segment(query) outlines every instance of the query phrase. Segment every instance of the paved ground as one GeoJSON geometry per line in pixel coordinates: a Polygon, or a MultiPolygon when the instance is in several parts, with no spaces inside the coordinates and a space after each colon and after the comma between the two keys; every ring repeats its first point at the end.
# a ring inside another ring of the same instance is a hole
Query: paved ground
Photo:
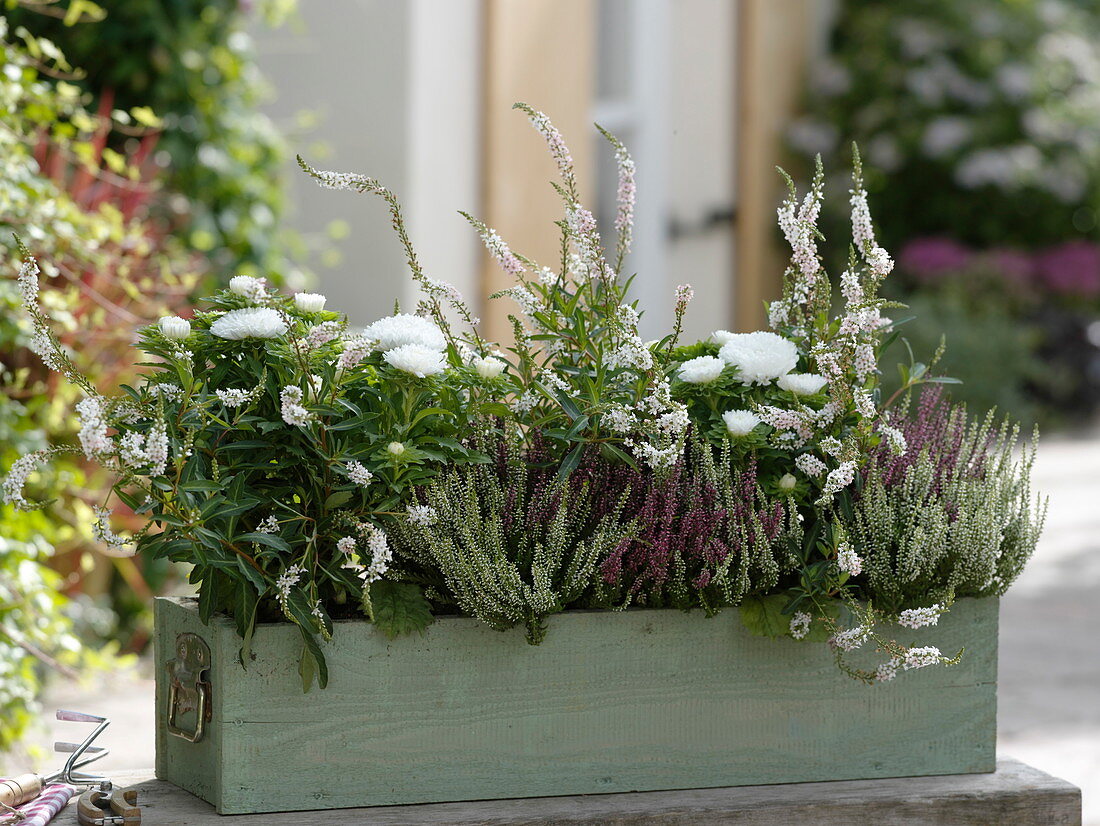
{"type": "MultiPolygon", "coordinates": [[[[1100,440],[1050,439],[1042,445],[1034,483],[1051,497],[1046,533],[1030,566],[1003,601],[1001,616],[1000,720],[999,751],[1073,782],[1084,790],[1085,826],[1100,826],[1100,538],[1100,440]]],[[[153,766],[152,680],[140,670],[89,686],[58,686],[46,700],[46,708],[68,707],[108,714],[115,722],[107,735],[114,752],[102,763],[106,769],[138,769],[153,766]]],[[[55,737],[73,737],[74,724],[53,723],[52,730],[35,739],[46,749],[55,737]]]]}

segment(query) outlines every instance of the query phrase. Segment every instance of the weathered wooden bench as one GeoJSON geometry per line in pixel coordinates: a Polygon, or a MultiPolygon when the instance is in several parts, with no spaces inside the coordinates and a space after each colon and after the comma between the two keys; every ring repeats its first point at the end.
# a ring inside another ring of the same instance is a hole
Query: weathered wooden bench
{"type": "MultiPolygon", "coordinates": [[[[375,826],[668,826],[759,826],[783,824],[906,826],[952,825],[1075,826],[1081,824],[1081,793],[1077,787],[1015,760],[1001,759],[996,773],[863,781],[847,781],[691,790],[437,804],[256,815],[218,816],[207,803],[167,783],[153,779],[151,770],[115,775],[116,785],[137,788],[145,826],[206,826],[249,823],[292,826],[303,823],[375,826]]],[[[74,826],[78,822],[73,804],[53,822],[62,826],[74,826]]]]}

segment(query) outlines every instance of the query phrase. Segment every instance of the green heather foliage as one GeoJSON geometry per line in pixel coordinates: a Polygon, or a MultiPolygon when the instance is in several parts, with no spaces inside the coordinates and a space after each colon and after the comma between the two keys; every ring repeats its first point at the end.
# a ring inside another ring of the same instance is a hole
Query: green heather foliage
{"type": "MultiPolygon", "coordinates": [[[[362,614],[388,636],[425,629],[435,614],[462,612],[499,629],[523,625],[532,644],[545,635],[551,614],[570,609],[674,608],[709,615],[735,605],[755,633],[830,642],[844,671],[865,682],[891,680],[897,671],[957,662],[959,655],[895,641],[874,627],[886,619],[914,629],[935,623],[957,595],[999,593],[1019,570],[1039,535],[1026,482],[1030,465],[1009,462],[1015,431],[907,409],[913,387],[946,384],[928,363],[902,365],[902,386],[883,399],[878,359],[898,334],[878,290],[894,263],[875,238],[857,153],[851,196],[852,245],[841,281],[842,312],[831,311],[832,284],[817,249],[824,180],[820,166],[808,194],[800,200],[793,184],[779,211],[779,224],[793,251],[782,296],[769,307],[770,330],[744,334],[716,331],[707,341],[680,345],[681,322],[694,293],[688,284],[676,288],[673,330],[656,342],[644,342],[622,265],[633,231],[634,165],[622,144],[608,134],[619,170],[616,249],[605,254],[594,217],[580,202],[570,152],[546,115],[517,103],[546,141],[559,172],[561,257],[551,268],[515,252],[490,228],[470,218],[489,252],[517,284],[499,295],[516,301],[513,345],[506,351],[479,336],[476,320],[455,287],[426,276],[417,260],[395,194],[367,176],[304,169],[324,186],[383,198],[422,296],[413,315],[396,312],[356,332],[316,294],[281,295],[253,276],[237,276],[189,320],[170,316],[141,330],[140,348],[150,357],[139,382],[104,396],[75,370],[39,300],[38,265],[28,251],[17,282],[43,359],[86,393],[77,407],[83,453],[118,474],[116,498],[150,523],[134,537],[145,552],[192,564],[203,620],[221,611],[235,618],[246,656],[257,620],[284,618],[302,631],[302,684],[328,681],[321,641],[337,632],[332,619],[362,614]],[[848,665],[843,655],[872,642],[881,660],[874,672],[848,665]]],[[[57,448],[18,458],[3,485],[5,500],[29,509],[23,486],[57,448]]],[[[96,530],[109,545],[126,546],[105,508],[97,510],[96,530]]]]}
{"type": "Polygon", "coordinates": [[[867,576],[866,595],[889,613],[965,597],[1001,596],[1029,560],[1042,528],[1044,511],[1035,512],[1029,477],[1034,459],[1034,447],[1016,455],[1017,429],[1004,420],[996,424],[992,411],[980,420],[968,419],[964,406],[950,406],[933,394],[907,424],[911,455],[904,470],[895,458],[871,462],[851,518],[851,537],[865,564],[867,576]],[[927,432],[935,441],[920,445],[918,439],[927,432]]]}

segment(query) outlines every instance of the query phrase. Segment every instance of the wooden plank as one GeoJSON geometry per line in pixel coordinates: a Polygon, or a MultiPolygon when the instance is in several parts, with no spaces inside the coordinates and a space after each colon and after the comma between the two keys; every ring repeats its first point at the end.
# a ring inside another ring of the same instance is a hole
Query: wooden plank
{"type": "Polygon", "coordinates": [[[745,331],[761,329],[766,321],[762,303],[779,297],[784,266],[783,256],[778,248],[775,211],[785,187],[774,166],[784,163],[784,131],[801,102],[811,31],[816,19],[814,4],[803,0],[741,0],[738,24],[738,130],[737,149],[738,215],[736,229],[735,329],[745,331]]]}
{"type": "MultiPolygon", "coordinates": [[[[308,821],[322,826],[329,824],[388,826],[598,826],[613,823],[619,826],[723,826],[775,826],[800,823],[821,826],[849,826],[854,823],[915,826],[1011,824],[1015,826],[1076,826],[1081,823],[1081,792],[1075,786],[1019,762],[1007,759],[998,762],[996,773],[988,774],[712,789],[475,802],[309,812],[308,821]]],[[[206,802],[141,772],[115,776],[116,785],[137,788],[145,822],[162,826],[213,826],[227,823],[206,802]]],[[[263,823],[272,826],[295,826],[304,820],[301,812],[233,817],[231,824],[263,823]]],[[[77,822],[73,806],[56,819],[57,826],[74,826],[77,822]]],[[[281,782],[294,783],[293,776],[281,782]]]]}
{"type": "Polygon", "coordinates": [[[326,651],[332,677],[328,690],[302,695],[296,672],[300,643],[296,629],[286,624],[263,626],[256,633],[249,670],[230,664],[239,646],[232,624],[220,619],[204,630],[191,604],[164,600],[168,634],[185,627],[210,638],[215,653],[215,715],[205,749],[188,756],[188,744],[171,737],[169,761],[158,762],[158,775],[206,796],[209,785],[192,785],[191,773],[206,771],[209,760],[220,762],[220,796],[210,797],[223,813],[405,803],[993,771],[995,740],[997,600],[961,600],[935,629],[923,629],[918,638],[950,652],[967,647],[962,665],[903,674],[890,686],[863,687],[838,672],[826,647],[752,637],[732,610],[712,619],[673,611],[573,612],[554,617],[543,645],[528,646],[519,628],[500,634],[469,618],[441,618],[422,636],[388,641],[363,621],[340,622],[326,651]],[[309,792],[279,781],[293,774],[309,792]]]}
{"type": "MultiPolygon", "coordinates": [[[[591,0],[485,0],[486,33],[484,67],[484,152],[482,166],[485,215],[480,216],[517,251],[554,268],[559,260],[559,234],[553,222],[562,218],[563,205],[548,183],[559,179],[542,137],[535,133],[522,113],[510,109],[513,103],[521,100],[548,114],[569,143],[584,198],[592,179],[592,152],[597,137],[591,122],[595,47],[595,8],[591,0]]],[[[507,313],[517,313],[514,303],[507,299],[487,302],[488,294],[514,285],[511,278],[485,255],[483,270],[483,334],[490,340],[505,342],[513,340],[507,313]]]]}

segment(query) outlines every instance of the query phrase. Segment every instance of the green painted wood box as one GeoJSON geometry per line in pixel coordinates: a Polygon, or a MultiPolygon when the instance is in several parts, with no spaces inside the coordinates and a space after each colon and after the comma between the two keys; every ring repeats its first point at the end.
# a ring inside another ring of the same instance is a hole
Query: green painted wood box
{"type": "Polygon", "coordinates": [[[753,637],[732,610],[711,619],[670,610],[566,613],[552,618],[546,640],[537,648],[527,645],[520,630],[500,634],[469,618],[441,618],[423,635],[389,641],[366,622],[338,621],[334,640],[326,648],[331,677],[329,688],[303,694],[297,671],[300,637],[292,625],[260,626],[253,641],[254,660],[245,671],[238,661],[239,640],[230,622],[220,618],[202,626],[193,600],[157,599],[157,775],[213,803],[222,814],[430,802],[982,772],[995,768],[997,600],[962,600],[934,627],[913,635],[949,653],[967,647],[961,665],[902,673],[892,684],[864,687],[838,672],[825,646],[753,637]],[[209,646],[209,662],[193,663],[198,647],[193,633],[209,646]],[[202,739],[193,740],[201,709],[202,739]],[[206,687],[195,689],[196,671],[206,687]]]}

